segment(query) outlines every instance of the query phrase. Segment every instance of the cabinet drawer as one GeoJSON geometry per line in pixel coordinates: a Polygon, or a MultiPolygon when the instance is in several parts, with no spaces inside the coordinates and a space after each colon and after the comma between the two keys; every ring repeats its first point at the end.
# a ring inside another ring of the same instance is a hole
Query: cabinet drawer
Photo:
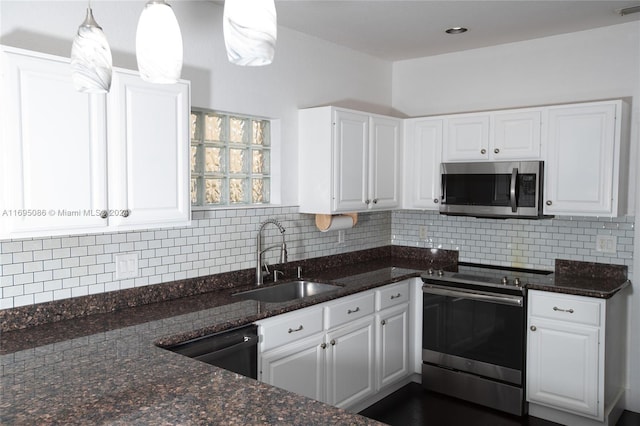
{"type": "Polygon", "coordinates": [[[531,316],[553,319],[597,326],[600,326],[600,306],[601,304],[599,300],[580,296],[575,296],[533,291],[529,292],[529,312],[531,316]]]}
{"type": "Polygon", "coordinates": [[[409,284],[405,282],[397,284],[389,285],[377,290],[376,291],[376,310],[382,310],[392,306],[409,302],[409,284]]]}
{"type": "Polygon", "coordinates": [[[326,319],[327,329],[330,329],[371,314],[374,312],[374,292],[369,292],[363,295],[358,295],[354,297],[349,297],[344,300],[326,307],[326,319]]]}
{"type": "Polygon", "coordinates": [[[261,342],[260,348],[261,352],[304,338],[323,331],[323,311],[321,307],[315,307],[310,309],[306,309],[279,316],[273,319],[269,319],[257,322],[260,328],[261,342]]]}

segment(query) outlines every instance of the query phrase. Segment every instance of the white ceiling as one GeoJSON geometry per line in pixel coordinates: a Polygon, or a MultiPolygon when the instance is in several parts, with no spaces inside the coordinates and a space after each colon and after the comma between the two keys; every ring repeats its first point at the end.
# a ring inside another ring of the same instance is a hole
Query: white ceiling
{"type": "Polygon", "coordinates": [[[640,5],[640,1],[594,0],[571,1],[563,0],[547,0],[539,1],[519,0],[499,1],[483,0],[461,1],[456,0],[436,1],[415,0],[411,1],[397,0],[275,0],[279,25],[362,52],[390,61],[416,58],[543,37],[640,20],[640,12],[620,17],[618,9],[640,5]],[[447,35],[444,30],[453,26],[462,26],[468,28],[468,32],[458,35],[447,35]]]}

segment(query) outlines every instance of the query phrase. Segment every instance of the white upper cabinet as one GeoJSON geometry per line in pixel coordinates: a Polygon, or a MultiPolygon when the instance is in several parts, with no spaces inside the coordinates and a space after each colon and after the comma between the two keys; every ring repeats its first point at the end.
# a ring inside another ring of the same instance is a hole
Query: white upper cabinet
{"type": "Polygon", "coordinates": [[[333,213],[365,211],[375,209],[392,209],[400,206],[400,158],[401,120],[333,107],[318,107],[299,111],[299,188],[300,212],[329,214],[333,213]]]}
{"type": "Polygon", "coordinates": [[[464,114],[446,117],[446,130],[443,154],[443,161],[447,162],[460,161],[476,161],[487,160],[500,161],[528,159],[533,160],[541,159],[541,135],[542,109],[538,108],[511,110],[472,114],[464,114]]]}
{"type": "Polygon", "coordinates": [[[112,217],[112,223],[121,228],[134,228],[188,224],[190,211],[189,184],[189,85],[183,82],[167,85],[161,85],[144,82],[134,72],[118,71],[114,76],[108,108],[109,136],[109,151],[110,209],[129,211],[129,216],[116,215],[112,217]]]}
{"type": "Polygon", "coordinates": [[[2,136],[0,143],[2,162],[0,194],[0,238],[18,238],[86,233],[187,224],[189,220],[188,154],[189,84],[185,82],[167,86],[149,85],[129,71],[115,70],[111,92],[106,95],[91,95],[77,92],[73,87],[68,59],[3,46],[1,51],[3,76],[2,85],[2,136]]]}
{"type": "Polygon", "coordinates": [[[607,101],[573,105],[550,107],[548,113],[549,120],[548,131],[548,147],[545,178],[545,214],[556,215],[606,216],[614,217],[625,212],[626,163],[621,164],[621,125],[625,104],[621,101],[607,101]]]}
{"type": "Polygon", "coordinates": [[[405,121],[405,131],[403,187],[403,209],[425,209],[438,210],[441,192],[441,185],[440,164],[442,156],[443,130],[443,119],[418,118],[405,121]]]}
{"type": "Polygon", "coordinates": [[[400,164],[401,122],[396,119],[377,116],[371,116],[370,121],[370,145],[369,162],[370,166],[369,179],[369,207],[373,209],[387,209],[399,207],[400,201],[400,164]]]}
{"type": "Polygon", "coordinates": [[[443,151],[443,161],[460,161],[481,160],[489,158],[488,150],[489,146],[489,128],[490,120],[488,114],[466,114],[446,119],[446,124],[445,147],[443,151]]]}
{"type": "Polygon", "coordinates": [[[73,87],[68,60],[46,55],[33,56],[30,52],[13,49],[2,49],[2,136],[0,140],[2,186],[0,201],[0,235],[28,236],[34,234],[44,235],[90,228],[103,229],[109,224],[98,212],[108,208],[106,166],[105,96],[79,93],[73,87]]]}
{"type": "MultiPolygon", "coordinates": [[[[365,198],[368,193],[368,177],[369,125],[368,116],[361,114],[344,111],[335,111],[335,117],[334,126],[335,150],[333,158],[335,171],[333,210],[337,212],[348,212],[366,209],[365,198]]],[[[330,163],[325,165],[328,170],[332,169],[330,163]]],[[[304,168],[302,173],[306,173],[308,169],[304,168]]]]}
{"type": "Polygon", "coordinates": [[[541,155],[541,143],[542,109],[528,109],[526,110],[504,111],[498,111],[491,114],[492,143],[489,154],[495,160],[536,159],[540,159],[541,155]]]}

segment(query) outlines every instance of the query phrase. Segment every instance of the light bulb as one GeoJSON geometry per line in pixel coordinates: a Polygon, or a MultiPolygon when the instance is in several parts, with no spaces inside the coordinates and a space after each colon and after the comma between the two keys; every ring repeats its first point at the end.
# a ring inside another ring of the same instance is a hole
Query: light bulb
{"type": "Polygon", "coordinates": [[[260,66],[272,63],[275,51],[277,36],[277,18],[274,0],[225,0],[223,18],[223,30],[228,59],[234,64],[246,66],[260,66]]]}
{"type": "Polygon", "coordinates": [[[136,35],[136,55],[139,72],[142,79],[149,82],[167,84],[174,83],[180,78],[183,59],[183,46],[180,28],[177,20],[170,5],[163,0],[151,0],[145,6],[139,18],[136,35]]]}
{"type": "Polygon", "coordinates": [[[90,6],[87,10],[86,19],[79,27],[73,42],[71,54],[72,82],[77,91],[91,93],[105,93],[109,91],[112,77],[112,57],[109,45],[105,36],[101,28],[94,19],[90,6]]]}

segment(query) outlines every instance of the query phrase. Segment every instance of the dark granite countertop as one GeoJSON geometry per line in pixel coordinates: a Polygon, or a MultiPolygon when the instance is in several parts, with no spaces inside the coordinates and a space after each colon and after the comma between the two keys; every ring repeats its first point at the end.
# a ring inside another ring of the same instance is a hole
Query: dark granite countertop
{"type": "MultiPolygon", "coordinates": [[[[194,280],[197,292],[184,282],[166,286],[161,291],[176,295],[183,291],[186,297],[164,300],[165,296],[134,292],[121,294],[132,299],[160,301],[127,308],[121,307],[132,302],[113,300],[110,295],[104,296],[108,306],[119,306],[115,310],[83,316],[74,311],[74,305],[69,303],[4,312],[0,311],[0,320],[9,319],[9,331],[0,332],[0,424],[112,424],[116,425],[147,424],[285,424],[298,425],[351,424],[377,424],[371,420],[183,356],[158,347],[246,324],[261,319],[416,276],[429,267],[442,268],[457,264],[457,253],[440,250],[394,248],[375,251],[375,256],[355,256],[350,263],[331,257],[321,259],[322,267],[306,261],[291,264],[292,269],[300,264],[305,265],[305,277],[341,285],[340,291],[292,302],[268,303],[238,299],[231,294],[253,286],[230,286],[221,281],[194,280]],[[40,321],[42,325],[16,330],[16,318],[31,323],[40,321]]],[[[568,279],[572,274],[557,269],[551,281],[531,284],[530,288],[585,295],[591,291],[596,298],[616,291],[614,284],[621,285],[621,275],[610,276],[610,281],[583,279],[578,287],[568,279]]],[[[96,298],[78,299],[79,311],[95,311],[96,298]]],[[[234,272],[231,277],[235,279],[244,275],[234,272]]]]}
{"type": "Polygon", "coordinates": [[[538,280],[527,283],[526,287],[529,289],[607,299],[631,284],[627,277],[627,266],[621,265],[612,265],[589,262],[572,261],[556,259],[554,273],[538,280]]]}
{"type": "MultiPolygon", "coordinates": [[[[313,425],[336,424],[378,424],[369,419],[265,384],[160,348],[156,344],[164,345],[249,323],[264,318],[415,276],[434,262],[409,256],[391,256],[317,270],[307,278],[339,283],[343,288],[333,293],[285,303],[266,303],[238,299],[231,294],[250,287],[224,288],[182,298],[71,319],[46,323],[39,326],[0,333],[0,424],[231,424],[286,424],[313,425]]],[[[456,262],[458,258],[448,253],[445,263],[456,262]]]]}

